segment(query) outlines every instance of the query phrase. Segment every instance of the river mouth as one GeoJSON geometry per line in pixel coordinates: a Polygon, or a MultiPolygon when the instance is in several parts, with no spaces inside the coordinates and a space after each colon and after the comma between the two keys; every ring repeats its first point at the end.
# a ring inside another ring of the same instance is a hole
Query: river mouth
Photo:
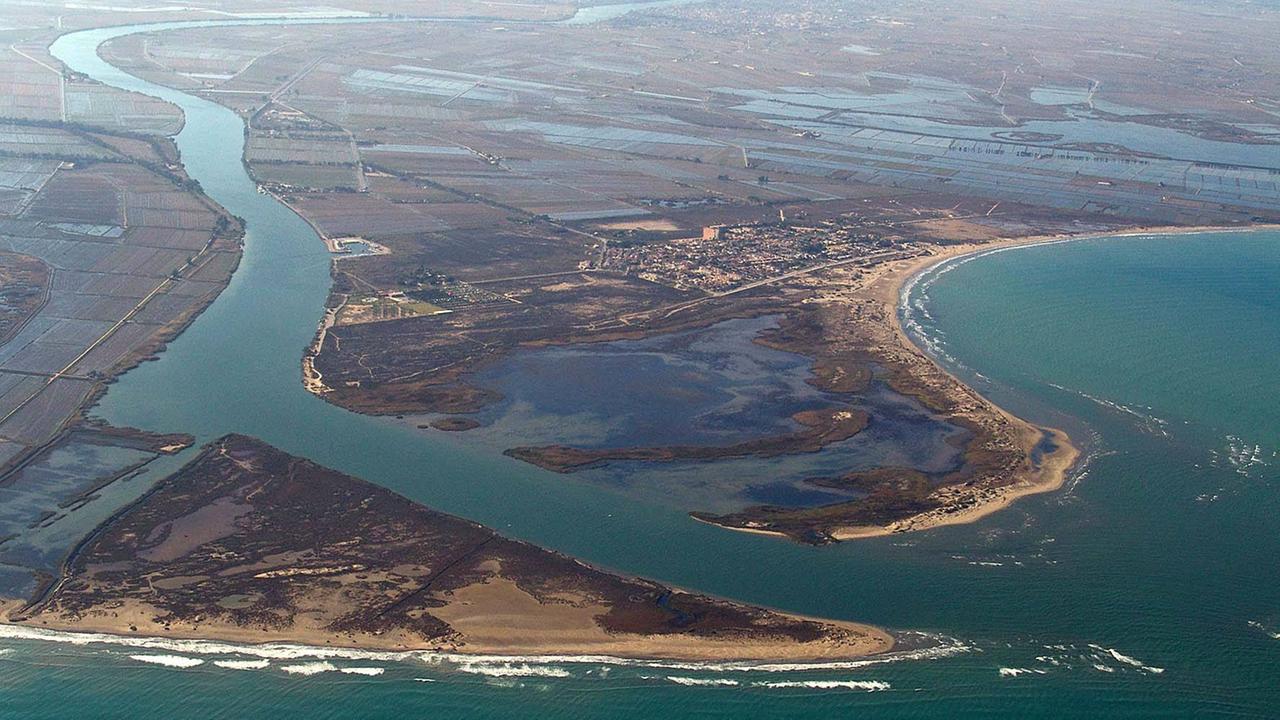
{"type": "MultiPolygon", "coordinates": [[[[231,432],[257,437],[282,450],[381,485],[421,503],[482,522],[505,533],[628,572],[678,580],[684,585],[783,608],[794,603],[732,572],[708,573],[702,559],[736,554],[743,573],[752,562],[740,545],[745,538],[689,520],[687,504],[666,502],[657,492],[629,493],[614,483],[571,482],[450,434],[425,432],[398,420],[357,415],[327,403],[306,390],[301,383],[300,355],[312,340],[330,288],[330,253],[308,224],[270,196],[259,193],[240,160],[244,144],[243,122],[232,111],[203,99],[137,79],[105,63],[95,51],[103,41],[137,32],[243,23],[178,23],[84,31],[62,37],[52,48],[56,56],[72,68],[105,83],[165,99],[181,107],[188,121],[176,140],[185,167],[210,197],[246,223],[243,259],[226,291],[157,357],[119,377],[91,414],[116,426],[192,434],[196,447],[231,432]],[[656,536],[688,550],[677,562],[626,540],[636,536],[656,536]]],[[[92,527],[194,454],[192,450],[150,465],[138,480],[77,511],[83,528],[92,527]]],[[[818,497],[757,482],[756,497],[808,503],[818,497]]],[[[823,595],[796,596],[803,611],[817,614],[823,595]]],[[[799,550],[774,548],[768,554],[786,558],[799,550]]],[[[858,619],[847,607],[836,617],[858,619]]]]}
{"type": "MultiPolygon", "coordinates": [[[[1173,714],[1195,707],[1220,709],[1224,691],[1258,714],[1265,714],[1274,685],[1273,640],[1248,622],[1274,630],[1275,590],[1248,568],[1269,568],[1275,549],[1265,466],[1236,469],[1244,445],[1265,447],[1273,436],[1265,423],[1245,414],[1251,434],[1216,415],[1201,422],[1220,432],[1202,445],[1169,446],[1130,422],[1128,415],[1061,391],[1030,390],[1038,405],[1056,405],[1087,418],[1116,454],[1095,461],[1086,480],[1060,497],[1034,499],[974,531],[950,531],[814,550],[689,523],[680,512],[581,483],[564,483],[548,473],[384,420],[352,416],[309,396],[298,387],[297,358],[309,340],[328,286],[327,259],[315,238],[294,231],[288,216],[264,214],[253,219],[245,263],[227,294],[155,363],[149,363],[114,385],[97,413],[118,422],[163,430],[189,430],[206,439],[237,428],[436,505],[599,562],[766,604],[892,624],[949,628],[985,650],[922,669],[902,666],[870,677],[939,701],[955,702],[956,687],[988,690],[973,715],[989,714],[997,696],[1010,707],[1048,698],[1104,712],[1099,702],[1147,703],[1173,714]],[[1169,670],[1157,675],[1133,667],[1092,645],[1169,670]],[[1193,592],[1207,577],[1230,591],[1206,595],[1193,592]],[[1038,668],[1048,673],[1005,678],[1000,669],[1038,668]],[[279,320],[261,311],[267,306],[291,315],[279,320]],[[1229,521],[1230,534],[1204,531],[1229,521]],[[1215,468],[1209,448],[1222,455],[1215,468]]],[[[1097,307],[1059,294],[1066,311],[1037,325],[1056,352],[1079,361],[1070,348],[1134,347],[1123,333],[1092,344],[1079,328],[1097,307]]],[[[1035,382],[1042,378],[1099,397],[1160,406],[1159,400],[1112,385],[1108,375],[1062,378],[1062,363],[1037,355],[1035,382]]],[[[1201,389],[1217,378],[1237,380],[1247,396],[1268,397],[1256,379],[1277,376],[1255,360],[1241,370],[1206,364],[1198,383],[1182,383],[1186,407],[1205,406],[1201,389]]],[[[958,348],[959,331],[948,334],[950,353],[1004,380],[1027,371],[973,342],[958,348]]],[[[168,668],[148,676],[180,698],[192,691],[168,668]]],[[[277,697],[296,685],[244,682],[256,698],[277,697]]],[[[1042,286],[1003,300],[1046,309],[1042,286]]],[[[193,168],[205,159],[192,135],[183,154],[193,168]]],[[[937,320],[983,329],[970,315],[940,315],[937,320]]],[[[338,682],[329,702],[361,690],[338,682]]],[[[993,343],[1009,359],[1027,350],[993,343]]],[[[936,311],[957,298],[953,294],[930,301],[936,311]]],[[[1236,287],[1220,267],[1218,288],[1236,287]]],[[[1130,308],[1134,301],[1119,294],[1111,305],[1130,308]]],[[[529,695],[500,695],[502,702],[528,701],[529,695]]],[[[101,672],[102,657],[96,657],[84,673],[101,672]]],[[[1159,416],[1175,424],[1183,416],[1165,411],[1159,416]]],[[[1241,364],[1239,344],[1226,356],[1241,364]]],[[[1079,283],[1098,275],[1080,270],[1079,283]]],[[[1127,358],[1102,354],[1112,365],[1127,358]]]]}

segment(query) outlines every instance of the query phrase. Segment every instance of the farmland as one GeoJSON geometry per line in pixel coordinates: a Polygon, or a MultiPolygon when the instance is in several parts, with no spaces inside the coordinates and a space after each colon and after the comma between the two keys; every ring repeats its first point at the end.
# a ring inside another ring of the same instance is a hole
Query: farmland
{"type": "MultiPolygon", "coordinates": [[[[177,156],[168,141],[141,133],[113,134],[104,128],[117,124],[167,133],[180,126],[180,115],[131,106],[159,123],[137,123],[116,112],[130,99],[98,87],[85,111],[93,115],[92,131],[74,123],[28,118],[0,124],[0,359],[0,492],[4,492],[7,520],[12,527],[61,528],[75,523],[74,510],[113,483],[134,476],[165,447],[182,447],[182,441],[87,427],[79,420],[83,410],[115,375],[155,352],[223,289],[238,261],[240,250],[237,223],[193,190],[171,162],[177,156]]],[[[0,555],[7,564],[47,571],[58,558],[38,542],[10,538],[0,555]]]]}

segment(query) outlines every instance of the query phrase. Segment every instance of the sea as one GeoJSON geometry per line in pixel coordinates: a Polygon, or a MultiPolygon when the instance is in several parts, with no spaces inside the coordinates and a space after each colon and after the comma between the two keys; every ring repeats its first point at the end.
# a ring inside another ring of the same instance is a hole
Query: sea
{"type": "MultiPolygon", "coordinates": [[[[188,170],[214,199],[247,221],[246,255],[229,288],[160,357],[122,376],[92,413],[115,424],[194,434],[201,443],[231,431],[253,434],[289,452],[386,486],[416,500],[609,568],[787,611],[874,623],[899,633],[900,648],[887,656],[827,664],[637,662],[603,657],[468,657],[82,635],[0,625],[0,718],[685,718],[977,718],[1278,717],[1280,707],[1280,234],[1273,230],[1103,237],[984,253],[948,262],[920,275],[904,292],[901,314],[914,339],[951,370],[1012,412],[1071,433],[1086,457],[1062,490],[1025,499],[980,523],[816,548],[694,523],[677,508],[530,467],[452,436],[346,412],[304,391],[298,362],[317,325],[329,283],[329,255],[307,225],[252,184],[239,161],[243,134],[240,118],[215,104],[127,76],[96,57],[95,47],[106,38],[152,28],[123,27],[66,35],[52,50],[70,66],[102,81],[162,97],[183,107],[188,122],[177,140],[188,170]]],[[[83,511],[86,525],[127,498],[108,493],[83,511]]],[[[191,458],[189,454],[152,464],[152,478],[191,458]]]]}

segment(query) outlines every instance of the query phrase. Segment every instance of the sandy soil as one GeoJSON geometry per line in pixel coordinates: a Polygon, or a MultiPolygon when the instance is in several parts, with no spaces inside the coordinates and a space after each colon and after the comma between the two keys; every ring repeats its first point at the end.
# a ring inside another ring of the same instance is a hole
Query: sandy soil
{"type": "MultiPolygon", "coordinates": [[[[728,661],[813,662],[843,660],[885,652],[893,648],[894,640],[887,632],[869,625],[826,620],[819,621],[845,631],[845,637],[801,643],[788,639],[729,637],[692,637],[686,634],[652,635],[604,632],[595,620],[608,609],[570,596],[561,604],[543,603],[520,590],[514,582],[500,577],[457,590],[447,605],[432,612],[458,630],[461,637],[453,641],[426,643],[410,634],[393,631],[378,634],[338,633],[308,621],[312,614],[299,614],[290,628],[273,629],[216,622],[157,622],[157,608],[130,598],[114,603],[112,609],[72,619],[44,614],[21,624],[69,632],[92,632],[123,636],[210,639],[249,644],[287,642],[319,647],[344,647],[395,652],[421,650],[480,655],[532,656],[537,655],[604,655],[627,658],[702,661],[728,661]]],[[[24,605],[20,600],[0,605],[0,618],[24,605]]],[[[315,617],[327,614],[318,608],[315,617]]]]}

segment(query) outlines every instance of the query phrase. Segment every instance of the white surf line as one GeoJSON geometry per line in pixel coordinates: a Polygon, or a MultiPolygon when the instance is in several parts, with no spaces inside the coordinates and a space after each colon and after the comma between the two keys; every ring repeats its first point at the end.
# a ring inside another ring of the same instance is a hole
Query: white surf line
{"type": "Polygon", "coordinates": [[[1150,666],[1135,658],[1124,654],[1113,648],[1107,648],[1094,644],[1089,644],[1089,647],[1101,653],[1105,653],[1109,655],[1117,661],[1139,670],[1153,674],[1160,674],[1165,672],[1165,668],[1150,666]]]}
{"type": "Polygon", "coordinates": [[[185,656],[161,654],[155,655],[136,654],[128,656],[133,660],[146,663],[159,665],[176,668],[189,668],[198,666],[204,664],[205,660],[198,658],[193,658],[185,656]]]}
{"type": "Polygon", "coordinates": [[[899,662],[942,659],[968,652],[973,648],[951,638],[928,636],[939,645],[923,649],[889,653],[857,660],[789,663],[712,661],[702,662],[623,658],[605,655],[473,655],[433,650],[383,651],[277,642],[260,644],[240,644],[214,640],[124,636],[101,633],[62,631],[0,622],[0,639],[8,639],[60,643],[78,646],[102,645],[187,655],[220,656],[215,662],[236,663],[262,661],[301,661],[290,666],[296,674],[313,669],[298,667],[331,660],[343,660],[429,664],[448,670],[468,668],[476,674],[514,673],[528,670],[542,677],[561,677],[569,673],[556,665],[598,665],[701,672],[780,673],[851,670],[899,662]]]}
{"type": "Polygon", "coordinates": [[[270,661],[262,659],[256,660],[213,660],[212,664],[221,668],[237,670],[251,670],[264,669],[270,666],[270,661]]]}
{"type": "Polygon", "coordinates": [[[302,663],[280,666],[280,669],[286,673],[305,676],[309,676],[321,673],[336,671],[338,667],[326,661],[320,661],[318,662],[302,663]]]}
{"type": "Polygon", "coordinates": [[[840,689],[859,690],[869,692],[883,691],[891,689],[891,685],[887,682],[871,680],[809,680],[807,681],[777,681],[752,683],[753,687],[819,689],[827,690],[834,689],[840,689]]]}
{"type": "Polygon", "coordinates": [[[681,676],[666,676],[667,680],[676,684],[687,686],[722,687],[740,686],[739,681],[730,679],[720,678],[697,678],[681,676]]]}

